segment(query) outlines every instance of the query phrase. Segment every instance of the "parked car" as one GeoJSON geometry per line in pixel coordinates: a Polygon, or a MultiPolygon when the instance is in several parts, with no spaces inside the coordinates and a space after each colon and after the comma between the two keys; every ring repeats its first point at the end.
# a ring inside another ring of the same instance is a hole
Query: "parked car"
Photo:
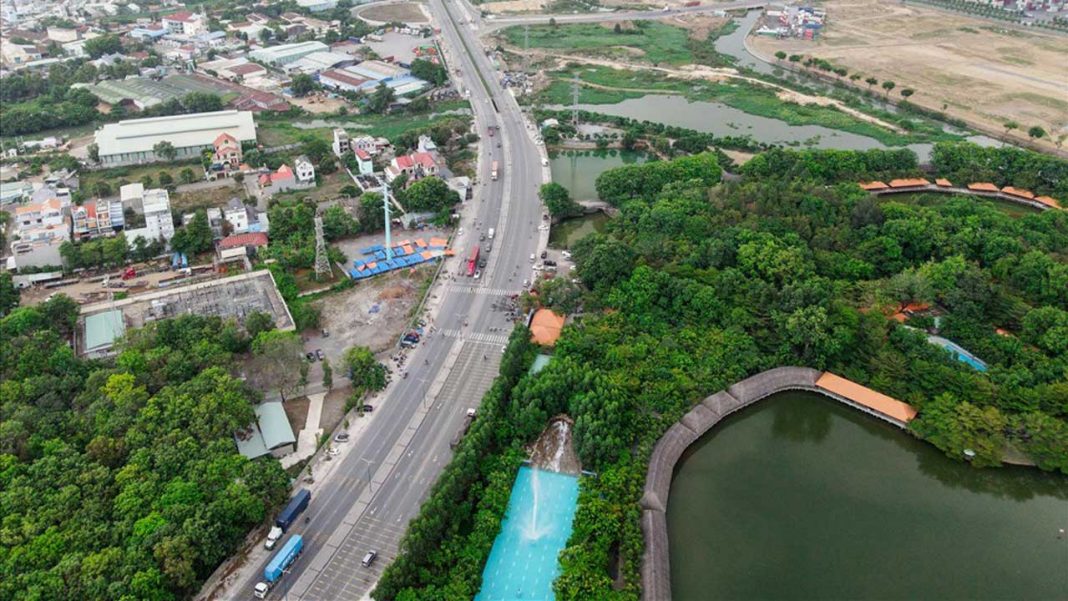
{"type": "Polygon", "coordinates": [[[556,262],[552,260],[544,260],[543,262],[544,266],[549,267],[553,267],[558,266],[556,262]]]}
{"type": "Polygon", "coordinates": [[[350,439],[350,435],[346,432],[342,432],[337,434],[334,438],[335,442],[340,442],[338,443],[346,442],[350,439]]]}
{"type": "Polygon", "coordinates": [[[310,362],[314,362],[316,360],[316,356],[315,353],[311,352],[307,352],[305,355],[306,359],[310,362]]]}
{"type": "Polygon", "coordinates": [[[321,332],[322,336],[325,337],[329,337],[329,333],[326,329],[322,329],[321,332]]]}
{"type": "Polygon", "coordinates": [[[362,408],[362,411],[366,413],[373,412],[374,408],[374,406],[369,404],[365,404],[362,408]]]}
{"type": "Polygon", "coordinates": [[[321,349],[317,349],[315,352],[317,358],[321,361],[325,359],[325,355],[323,351],[321,349]]]}
{"type": "Polygon", "coordinates": [[[547,257],[547,251],[545,251],[543,250],[540,255],[541,258],[544,259],[547,257]]]}
{"type": "Polygon", "coordinates": [[[376,559],[377,555],[377,551],[371,550],[362,558],[361,564],[365,567],[370,567],[376,559]]]}

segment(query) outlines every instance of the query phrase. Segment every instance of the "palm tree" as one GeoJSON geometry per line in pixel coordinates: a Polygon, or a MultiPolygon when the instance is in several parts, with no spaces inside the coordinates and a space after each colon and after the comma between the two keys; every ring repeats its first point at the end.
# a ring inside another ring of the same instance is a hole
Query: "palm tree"
{"type": "Polygon", "coordinates": [[[1003,125],[1007,133],[1014,129],[1019,129],[1019,124],[1013,120],[1008,120],[1003,125]]]}
{"type": "Polygon", "coordinates": [[[870,88],[878,83],[878,80],[874,77],[868,77],[865,81],[869,86],[870,88]]]}
{"type": "Polygon", "coordinates": [[[896,87],[896,83],[892,81],[888,80],[883,82],[881,86],[886,91],[887,97],[892,88],[896,87]]]}

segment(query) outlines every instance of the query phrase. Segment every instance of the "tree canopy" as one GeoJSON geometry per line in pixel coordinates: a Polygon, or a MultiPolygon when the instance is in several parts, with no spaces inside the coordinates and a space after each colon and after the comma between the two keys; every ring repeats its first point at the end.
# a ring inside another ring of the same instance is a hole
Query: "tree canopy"
{"type": "MultiPolygon", "coordinates": [[[[469,598],[476,593],[479,574],[503,517],[516,465],[552,417],[566,412],[574,421],[573,442],[584,467],[599,476],[582,479],[578,508],[554,590],[557,599],[639,599],[641,550],[640,501],[647,460],[658,437],[704,397],[752,374],[783,364],[829,370],[913,405],[920,412],[908,429],[959,461],[965,448],[975,450],[975,466],[998,466],[1006,448],[1015,448],[1044,469],[1068,474],[1068,261],[1068,214],[1060,210],[1015,214],[984,200],[968,197],[873,198],[855,183],[876,173],[911,173],[917,168],[914,154],[900,152],[772,151],[756,157],[745,166],[741,181],[718,184],[719,170],[710,156],[618,168],[598,177],[598,195],[621,209],[603,233],[588,235],[570,248],[584,289],[577,303],[583,310],[557,341],[551,362],[535,376],[524,373],[531,360],[527,330],[518,327],[502,364],[501,375],[484,399],[476,422],[405,536],[402,555],[386,570],[376,592],[377,599],[469,598]],[[988,363],[988,371],[977,371],[926,340],[924,329],[936,325],[929,315],[891,319],[907,303],[927,303],[940,314],[939,331],[988,363]]],[[[956,170],[961,182],[976,181],[969,165],[1048,166],[1037,176],[1010,168],[997,175],[1007,183],[1032,178],[1036,190],[1067,164],[1037,155],[962,147],[936,147],[935,169],[956,170]]],[[[571,302],[564,282],[538,286],[547,303],[571,302]]]]}
{"type": "Polygon", "coordinates": [[[5,549],[0,554],[0,597],[7,599],[180,599],[192,596],[202,581],[240,545],[251,528],[260,523],[287,498],[288,477],[274,459],[249,460],[237,453],[232,434],[252,422],[254,393],[229,374],[232,355],[248,344],[234,323],[194,315],[158,322],[128,333],[113,364],[79,359],[67,343],[79,308],[62,294],[39,306],[16,309],[0,320],[0,377],[5,392],[0,399],[0,502],[5,511],[1,527],[5,549]]]}

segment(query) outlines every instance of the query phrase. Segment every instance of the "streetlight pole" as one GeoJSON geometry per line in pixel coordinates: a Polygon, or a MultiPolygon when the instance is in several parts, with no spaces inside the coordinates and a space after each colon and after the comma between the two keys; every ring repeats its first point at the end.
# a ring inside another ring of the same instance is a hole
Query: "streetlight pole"
{"type": "Polygon", "coordinates": [[[365,472],[368,488],[373,494],[373,483],[371,477],[371,460],[365,457],[358,460],[365,465],[365,472]]]}

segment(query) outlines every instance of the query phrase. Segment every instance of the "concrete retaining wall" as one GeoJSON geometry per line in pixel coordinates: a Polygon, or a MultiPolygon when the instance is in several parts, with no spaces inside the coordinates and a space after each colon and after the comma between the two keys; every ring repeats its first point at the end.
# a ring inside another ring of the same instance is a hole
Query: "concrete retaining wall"
{"type": "MultiPolygon", "coordinates": [[[[669,429],[656,444],[649,463],[643,496],[641,500],[642,514],[641,523],[645,545],[642,562],[643,600],[648,601],[669,601],[671,597],[670,564],[666,514],[671,482],[675,466],[687,448],[728,415],[768,396],[788,390],[802,390],[825,393],[814,385],[822,373],[811,368],[793,367],[779,367],[752,376],[706,398],[669,429]]],[[[844,400],[832,395],[837,400],[844,400]]]]}

